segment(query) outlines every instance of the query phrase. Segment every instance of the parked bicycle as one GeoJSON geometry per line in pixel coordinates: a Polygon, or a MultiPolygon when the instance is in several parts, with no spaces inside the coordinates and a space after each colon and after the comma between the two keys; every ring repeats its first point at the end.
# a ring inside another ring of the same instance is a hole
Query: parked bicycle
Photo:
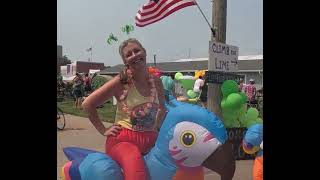
{"type": "Polygon", "coordinates": [[[66,123],[64,114],[62,110],[58,107],[57,108],[57,129],[59,130],[63,130],[65,127],[66,123]]]}

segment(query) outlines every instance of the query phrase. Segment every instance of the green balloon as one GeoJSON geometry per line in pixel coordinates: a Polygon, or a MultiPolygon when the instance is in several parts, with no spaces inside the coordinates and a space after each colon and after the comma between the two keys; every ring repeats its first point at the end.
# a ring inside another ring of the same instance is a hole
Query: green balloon
{"type": "Polygon", "coordinates": [[[246,115],[247,109],[247,105],[245,104],[244,106],[243,104],[239,111],[239,116],[242,115],[246,115]]]}
{"type": "Polygon", "coordinates": [[[132,25],[130,25],[129,28],[130,31],[133,31],[134,30],[134,26],[132,25]]]}
{"type": "Polygon", "coordinates": [[[232,124],[233,128],[237,128],[241,127],[241,123],[240,125],[239,121],[236,120],[235,122],[234,120],[232,124]]]}
{"type": "Polygon", "coordinates": [[[225,106],[226,98],[223,98],[221,101],[221,108],[222,110],[226,108],[225,106]]]}
{"type": "Polygon", "coordinates": [[[227,96],[227,97],[224,105],[226,109],[239,110],[241,108],[242,102],[242,96],[240,94],[236,93],[233,93],[227,96]]]}
{"type": "Polygon", "coordinates": [[[257,123],[262,124],[263,124],[263,120],[261,118],[257,118],[256,121],[257,123]]]}
{"type": "Polygon", "coordinates": [[[227,113],[223,113],[222,117],[223,115],[223,121],[231,121],[232,117],[227,113]]]}
{"type": "Polygon", "coordinates": [[[227,80],[225,81],[224,81],[221,87],[221,90],[224,97],[228,97],[231,93],[237,93],[239,91],[238,84],[237,85],[236,81],[231,80],[227,80]]]}
{"type": "Polygon", "coordinates": [[[231,111],[222,111],[223,119],[223,120],[232,121],[236,121],[238,117],[238,116],[237,112],[231,111]]]}
{"type": "Polygon", "coordinates": [[[245,93],[243,92],[239,92],[239,93],[242,97],[242,104],[246,104],[247,102],[247,97],[245,93]]]}
{"type": "Polygon", "coordinates": [[[178,71],[175,75],[175,80],[179,80],[179,78],[183,76],[183,74],[179,72],[178,71]]]}
{"type": "Polygon", "coordinates": [[[258,124],[257,120],[251,120],[247,122],[246,127],[248,128],[253,125],[256,124],[258,124]]]}
{"type": "Polygon", "coordinates": [[[232,116],[233,115],[227,114],[225,114],[223,118],[223,121],[222,121],[226,128],[231,128],[235,126],[235,123],[237,123],[237,118],[232,116]]]}
{"type": "Polygon", "coordinates": [[[222,114],[223,118],[223,122],[226,128],[231,128],[240,126],[239,125],[239,123],[237,119],[237,115],[233,113],[229,113],[223,112],[222,114]]]}
{"type": "Polygon", "coordinates": [[[165,90],[172,91],[173,89],[174,82],[173,81],[171,77],[169,76],[161,76],[160,78],[162,82],[163,86],[165,90]]]}
{"type": "Polygon", "coordinates": [[[223,117],[225,117],[229,120],[238,120],[239,118],[239,111],[237,110],[222,110],[223,117]]]}
{"type": "Polygon", "coordinates": [[[236,120],[224,120],[223,122],[226,128],[235,128],[240,127],[240,125],[238,121],[236,120]]]}
{"type": "Polygon", "coordinates": [[[258,110],[255,108],[249,108],[247,112],[246,117],[248,121],[253,121],[257,119],[259,114],[258,110]]]}
{"type": "Polygon", "coordinates": [[[188,90],[187,93],[188,97],[191,99],[195,98],[195,96],[196,98],[198,94],[196,93],[192,90],[188,90]]]}
{"type": "Polygon", "coordinates": [[[193,90],[193,88],[195,81],[194,79],[184,79],[185,76],[181,76],[179,79],[179,81],[184,89],[187,90],[193,90]]]}
{"type": "Polygon", "coordinates": [[[247,109],[247,104],[245,104],[242,106],[242,110],[246,112],[247,112],[248,108],[247,109]]]}
{"type": "Polygon", "coordinates": [[[233,124],[232,126],[232,121],[224,120],[223,123],[226,128],[232,128],[233,124]]]}
{"type": "Polygon", "coordinates": [[[243,127],[248,127],[246,126],[247,122],[245,118],[245,116],[240,116],[239,118],[240,126],[243,127]]]}
{"type": "Polygon", "coordinates": [[[246,111],[244,111],[240,109],[238,115],[239,119],[241,117],[245,118],[246,116],[246,111]]]}

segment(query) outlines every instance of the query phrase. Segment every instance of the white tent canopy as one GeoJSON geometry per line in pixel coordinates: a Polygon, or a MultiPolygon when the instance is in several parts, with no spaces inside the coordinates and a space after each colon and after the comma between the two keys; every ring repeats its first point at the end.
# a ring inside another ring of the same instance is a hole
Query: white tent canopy
{"type": "Polygon", "coordinates": [[[63,81],[69,82],[73,81],[73,79],[77,76],[61,76],[63,77],[63,81]]]}

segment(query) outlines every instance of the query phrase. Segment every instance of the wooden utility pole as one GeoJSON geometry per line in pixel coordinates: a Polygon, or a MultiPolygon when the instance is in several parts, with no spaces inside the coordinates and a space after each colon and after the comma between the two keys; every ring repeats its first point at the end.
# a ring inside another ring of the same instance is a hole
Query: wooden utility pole
{"type": "MultiPolygon", "coordinates": [[[[223,168],[209,168],[219,174],[220,174],[221,180],[232,180],[235,172],[236,167],[235,158],[233,154],[234,150],[233,151],[233,146],[231,142],[227,140],[220,148],[223,148],[224,156],[220,160],[216,158],[213,160],[207,159],[204,163],[204,165],[214,162],[220,165],[216,166],[210,166],[213,167],[222,167],[221,164],[224,163],[223,168]]],[[[215,31],[215,36],[211,36],[211,41],[215,41],[219,43],[226,43],[226,29],[227,7],[227,0],[213,0],[212,15],[212,25],[215,31]]],[[[221,91],[221,84],[215,83],[208,83],[208,109],[213,112],[222,120],[223,120],[220,103],[222,98],[221,91]]],[[[215,65],[214,60],[209,58],[208,65],[208,70],[213,70],[215,65]]]]}
{"type": "MultiPolygon", "coordinates": [[[[215,42],[225,43],[226,41],[226,29],[227,7],[227,0],[214,0],[212,4],[212,26],[214,27],[215,31],[215,38],[213,34],[212,33],[211,40],[212,41],[217,41],[215,42]]],[[[221,91],[220,89],[221,85],[217,83],[209,83],[208,86],[208,109],[213,112],[220,118],[222,119],[222,114],[220,106],[221,98],[221,91]]],[[[214,61],[209,60],[208,63],[208,70],[212,70],[214,67],[214,61]]]]}

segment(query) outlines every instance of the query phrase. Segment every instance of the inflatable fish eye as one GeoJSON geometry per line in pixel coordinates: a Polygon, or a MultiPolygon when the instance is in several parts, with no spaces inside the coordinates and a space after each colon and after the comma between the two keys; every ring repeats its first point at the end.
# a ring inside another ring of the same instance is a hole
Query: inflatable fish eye
{"type": "Polygon", "coordinates": [[[191,147],[195,144],[196,140],[196,135],[194,134],[195,133],[189,130],[188,130],[186,131],[185,131],[181,134],[180,139],[180,143],[185,147],[191,147]]]}

